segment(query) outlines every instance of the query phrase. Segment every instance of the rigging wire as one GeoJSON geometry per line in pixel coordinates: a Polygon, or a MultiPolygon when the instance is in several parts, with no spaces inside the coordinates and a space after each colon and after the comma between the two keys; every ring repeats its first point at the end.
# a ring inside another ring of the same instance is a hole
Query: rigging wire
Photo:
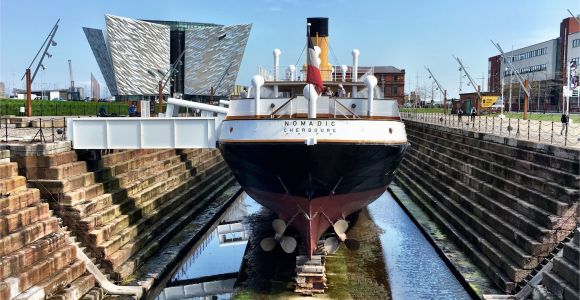
{"type": "Polygon", "coordinates": [[[301,57],[305,50],[305,48],[308,46],[304,46],[300,55],[297,61],[296,60],[296,64],[295,64],[298,69],[298,64],[300,61],[301,57]]]}
{"type": "Polygon", "coordinates": [[[333,49],[327,41],[328,45],[328,47],[330,50],[334,60],[335,60],[337,64],[334,65],[337,66],[341,66],[340,62],[333,49]]]}

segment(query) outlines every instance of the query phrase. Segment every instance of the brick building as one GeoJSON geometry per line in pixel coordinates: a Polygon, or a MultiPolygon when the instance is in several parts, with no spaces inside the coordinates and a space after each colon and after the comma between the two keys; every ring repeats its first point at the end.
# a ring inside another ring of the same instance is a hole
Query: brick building
{"type": "Polygon", "coordinates": [[[392,66],[375,66],[374,69],[374,75],[377,79],[378,85],[382,90],[385,98],[392,98],[397,100],[399,106],[404,105],[405,75],[405,70],[396,68],[392,66]]]}
{"type": "Polygon", "coordinates": [[[500,71],[501,73],[501,58],[500,54],[492,57],[491,56],[488,60],[488,91],[491,92],[500,92],[501,90],[500,71]]]}

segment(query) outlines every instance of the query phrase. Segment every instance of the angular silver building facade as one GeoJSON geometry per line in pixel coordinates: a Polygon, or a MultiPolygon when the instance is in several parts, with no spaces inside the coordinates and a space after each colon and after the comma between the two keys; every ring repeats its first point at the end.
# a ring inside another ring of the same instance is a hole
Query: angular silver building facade
{"type": "Polygon", "coordinates": [[[98,29],[87,28],[83,28],[85,34],[92,50],[98,65],[104,78],[106,84],[109,90],[112,95],[118,95],[117,86],[115,78],[115,74],[113,70],[113,66],[111,57],[108,49],[106,43],[102,30],[98,29]]]}
{"type": "Polygon", "coordinates": [[[222,96],[226,96],[230,94],[234,87],[251,28],[250,24],[228,26],[200,28],[186,31],[185,42],[185,94],[192,95],[209,95],[214,88],[214,95],[222,96]]]}
{"type": "Polygon", "coordinates": [[[158,93],[158,82],[171,77],[162,92],[166,95],[172,92],[183,93],[184,98],[195,98],[201,96],[209,96],[213,87],[214,95],[227,96],[233,90],[249,34],[252,25],[242,25],[224,26],[215,24],[165,21],[144,21],[109,15],[106,15],[106,35],[101,29],[83,28],[88,41],[110,92],[120,99],[135,99],[155,97],[158,93]],[[166,76],[175,61],[170,61],[175,58],[184,50],[184,55],[172,76],[166,76]],[[174,81],[182,84],[172,87],[174,81]]]}
{"type": "MultiPolygon", "coordinates": [[[[170,65],[169,56],[170,31],[168,26],[115,16],[107,15],[106,18],[108,41],[117,83],[118,95],[153,95],[158,93],[158,82],[169,70],[170,65]]],[[[169,93],[169,87],[165,86],[163,93],[169,93]]]]}

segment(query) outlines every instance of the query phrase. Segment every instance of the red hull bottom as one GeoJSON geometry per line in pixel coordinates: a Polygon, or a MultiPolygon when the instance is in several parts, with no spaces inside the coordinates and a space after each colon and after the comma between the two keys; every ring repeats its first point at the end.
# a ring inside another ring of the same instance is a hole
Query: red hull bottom
{"type": "Polygon", "coordinates": [[[351,193],[339,195],[332,195],[314,198],[310,200],[306,198],[293,196],[289,194],[283,194],[263,192],[246,188],[246,192],[256,201],[262,205],[272,210],[291,227],[295,228],[306,243],[306,248],[309,255],[313,255],[317,242],[324,232],[337,221],[345,218],[349,215],[365,207],[379,197],[385,192],[387,187],[380,188],[363,192],[351,193]]]}

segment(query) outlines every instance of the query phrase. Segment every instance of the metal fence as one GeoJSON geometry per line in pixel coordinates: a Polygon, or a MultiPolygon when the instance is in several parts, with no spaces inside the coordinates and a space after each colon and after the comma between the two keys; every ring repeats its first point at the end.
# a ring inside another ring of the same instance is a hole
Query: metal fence
{"type": "Polygon", "coordinates": [[[570,147],[580,147],[580,124],[570,123],[565,128],[561,122],[537,120],[529,120],[480,116],[473,117],[452,115],[439,113],[411,112],[401,112],[401,117],[404,119],[473,131],[531,141],[546,144],[551,144],[570,147]]]}
{"type": "Polygon", "coordinates": [[[0,140],[5,143],[45,143],[49,142],[62,141],[66,140],[66,120],[64,117],[40,118],[26,121],[29,123],[12,123],[10,117],[0,117],[0,140]]]}

